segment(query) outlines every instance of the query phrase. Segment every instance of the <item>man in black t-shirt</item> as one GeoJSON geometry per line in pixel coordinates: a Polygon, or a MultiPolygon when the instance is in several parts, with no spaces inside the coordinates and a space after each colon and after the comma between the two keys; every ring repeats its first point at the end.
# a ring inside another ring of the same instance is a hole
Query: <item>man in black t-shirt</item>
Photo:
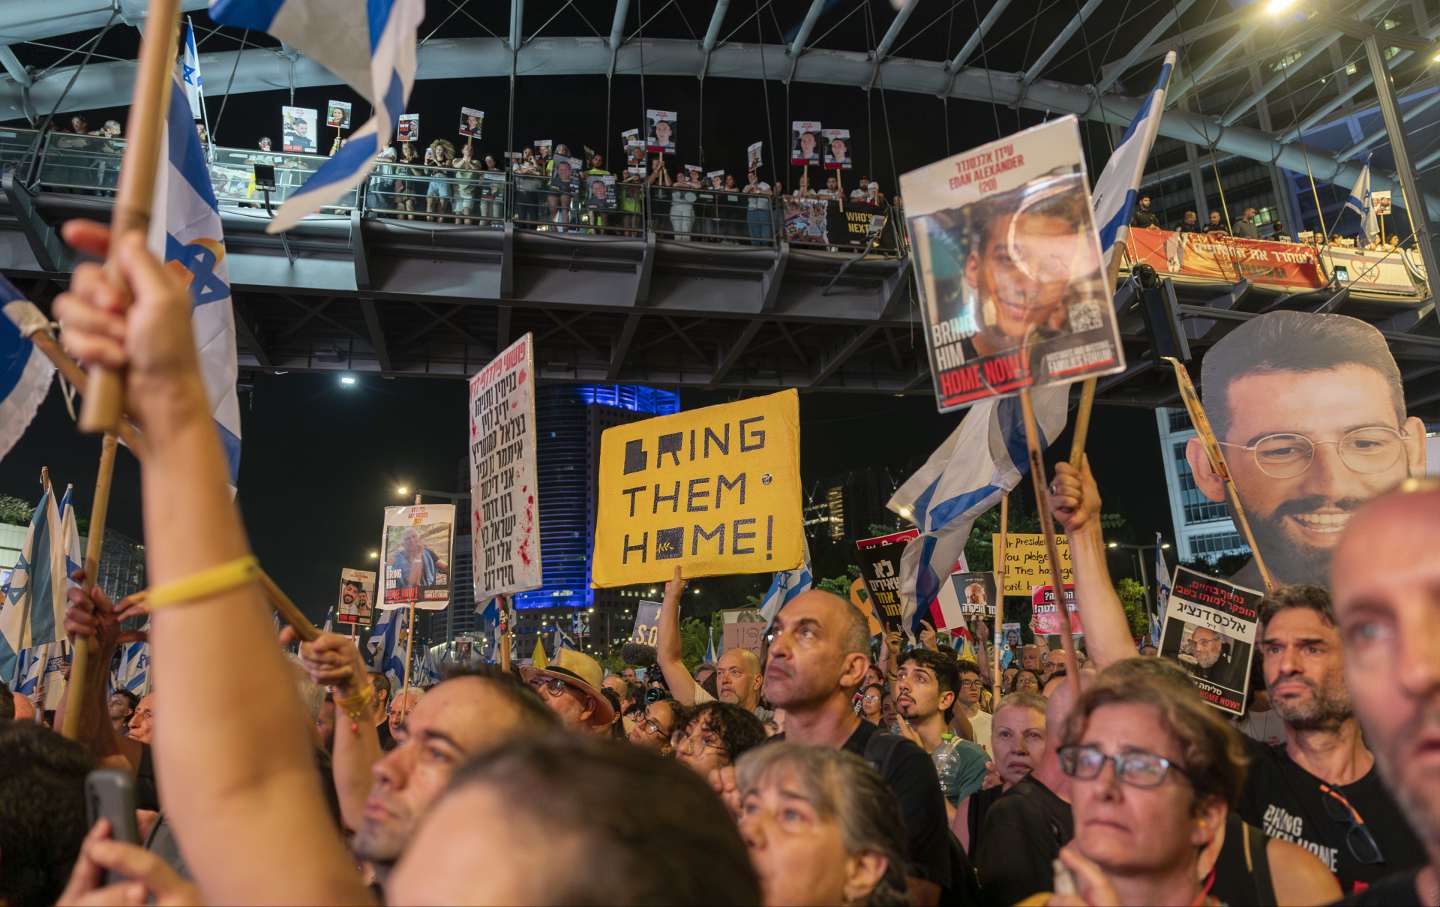
{"type": "Polygon", "coordinates": [[[1140,228],[1148,228],[1159,227],[1159,219],[1152,209],[1150,196],[1146,195],[1139,198],[1138,203],[1132,214],[1132,226],[1140,228]]]}
{"type": "Polygon", "coordinates": [[[1383,785],[1357,723],[1345,677],[1345,659],[1329,594],[1315,586],[1281,586],[1265,596],[1261,603],[1259,637],[1266,682],[1273,706],[1285,723],[1286,744],[1274,748],[1244,737],[1251,761],[1237,813],[1272,837],[1292,841],[1316,854],[1337,877],[1345,894],[1362,890],[1387,875],[1424,864],[1425,852],[1383,785]]]}
{"type": "Polygon", "coordinates": [[[908,865],[906,874],[913,904],[936,904],[945,889],[964,893],[970,885],[966,877],[954,878],[955,862],[962,874],[970,873],[957,843],[952,847],[945,806],[934,764],[924,750],[907,740],[881,731],[858,717],[850,703],[869,666],[869,632],[864,617],[847,600],[813,589],[788,602],[774,620],[764,676],[765,699],[786,713],[784,740],[815,746],[836,747],[856,753],[874,766],[897,799],[906,832],[908,865]]]}
{"type": "Polygon", "coordinates": [[[1243,690],[1249,647],[1228,636],[1208,627],[1196,627],[1191,635],[1196,666],[1188,671],[1193,675],[1230,690],[1243,690]],[[1224,652],[1227,640],[1231,644],[1229,653],[1224,652]],[[1243,648],[1244,657],[1239,656],[1243,648]]]}
{"type": "Polygon", "coordinates": [[[1440,593],[1440,483],[1433,479],[1408,481],[1401,489],[1365,505],[1351,520],[1337,548],[1331,572],[1339,631],[1347,641],[1346,674],[1357,714],[1374,753],[1375,765],[1403,811],[1371,815],[1356,804],[1382,849],[1388,846],[1382,834],[1407,819],[1424,840],[1430,860],[1414,863],[1351,899],[1351,903],[1382,905],[1428,904],[1440,903],[1440,666],[1434,632],[1440,593]]]}

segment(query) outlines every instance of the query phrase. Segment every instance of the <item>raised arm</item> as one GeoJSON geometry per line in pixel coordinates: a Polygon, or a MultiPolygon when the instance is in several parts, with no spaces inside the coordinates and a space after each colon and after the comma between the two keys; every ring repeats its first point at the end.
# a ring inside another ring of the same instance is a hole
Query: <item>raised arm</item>
{"type": "MultiPolygon", "coordinates": [[[[334,741],[331,756],[333,777],[344,825],[350,829],[359,829],[365,804],[372,785],[372,769],[382,756],[376,724],[371,681],[354,638],[333,633],[322,633],[315,641],[301,644],[300,653],[302,664],[314,682],[331,688],[336,705],[334,741]]],[[[293,630],[287,628],[280,640],[286,644],[294,640],[293,630]]]]}
{"type": "Polygon", "coordinates": [[[685,583],[677,566],[673,579],[667,582],[658,620],[657,647],[657,662],[674,699],[686,707],[695,705],[698,686],[682,660],[682,644],[679,627],[679,600],[684,591],[685,583]]]}
{"type": "MultiPolygon", "coordinates": [[[[249,556],[248,543],[228,486],[228,472],[200,375],[190,324],[191,301],[184,284],[145,248],[142,234],[118,237],[117,271],[134,300],[128,311],[98,264],[82,264],[55,305],[69,349],[83,362],[125,370],[126,410],[139,421],[153,445],[142,467],[142,491],[151,616],[152,669],[156,677],[154,758],[170,821],[193,876],[208,903],[373,903],[331,823],[315,772],[306,721],[291,672],[275,642],[268,608],[258,585],[210,582],[208,591],[187,591],[183,600],[160,608],[163,588],[249,556]]],[[[101,224],[70,222],[64,238],[84,253],[104,255],[111,237],[101,224]]]]}
{"type": "MultiPolygon", "coordinates": [[[[87,638],[95,640],[96,648],[86,680],[83,713],[80,718],[77,741],[100,762],[110,767],[126,768],[133,773],[138,770],[141,756],[140,743],[117,735],[108,717],[106,690],[109,666],[120,643],[127,640],[120,630],[119,623],[136,612],[121,613],[102,590],[95,586],[88,594],[78,587],[67,590],[66,630],[73,644],[78,644],[87,638]]],[[[62,726],[72,700],[75,684],[70,689],[56,716],[56,727],[62,726]]],[[[83,571],[76,571],[75,579],[83,581],[83,571]]]]}
{"type": "Polygon", "coordinates": [[[1100,497],[1086,457],[1078,471],[1064,461],[1057,464],[1051,487],[1052,511],[1069,538],[1077,605],[1085,631],[1087,648],[1098,668],[1138,654],[1122,604],[1115,592],[1106,561],[1106,549],[1100,523],[1100,497]]]}

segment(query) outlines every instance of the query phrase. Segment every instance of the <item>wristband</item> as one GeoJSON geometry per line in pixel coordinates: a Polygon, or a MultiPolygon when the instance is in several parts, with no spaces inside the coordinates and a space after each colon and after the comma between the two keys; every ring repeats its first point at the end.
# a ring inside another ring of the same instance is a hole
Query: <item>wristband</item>
{"type": "Polygon", "coordinates": [[[259,574],[258,560],[252,555],[246,556],[203,570],[184,578],[166,583],[147,591],[144,600],[145,607],[150,611],[173,605],[187,603],[231,590],[256,580],[259,574]]]}

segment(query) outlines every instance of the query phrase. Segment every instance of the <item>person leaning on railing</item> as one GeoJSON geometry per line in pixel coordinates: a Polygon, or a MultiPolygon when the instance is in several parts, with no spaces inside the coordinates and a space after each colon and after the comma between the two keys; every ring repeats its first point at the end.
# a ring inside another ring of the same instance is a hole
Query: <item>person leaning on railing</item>
{"type": "Polygon", "coordinates": [[[472,143],[468,140],[462,147],[459,157],[454,160],[455,191],[454,212],[457,216],[455,222],[473,226],[477,203],[477,192],[480,167],[472,156],[472,143]]]}
{"type": "Polygon", "coordinates": [[[396,180],[394,185],[396,208],[406,213],[402,215],[405,219],[413,220],[417,201],[424,189],[424,184],[419,180],[404,178],[418,173],[419,157],[411,142],[402,142],[400,154],[395,169],[400,178],[396,180]]]}

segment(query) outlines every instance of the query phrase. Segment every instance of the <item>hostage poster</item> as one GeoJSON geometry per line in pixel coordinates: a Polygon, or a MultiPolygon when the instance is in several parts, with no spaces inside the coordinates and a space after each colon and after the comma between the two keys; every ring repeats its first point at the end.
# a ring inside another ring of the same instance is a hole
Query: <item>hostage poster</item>
{"type": "MultiPolygon", "coordinates": [[[[1031,618],[1031,629],[1037,635],[1061,635],[1062,625],[1052,585],[1046,585],[1034,587],[1032,595],[1031,618]]],[[[1074,585],[1067,582],[1064,586],[1064,597],[1072,635],[1081,635],[1083,631],[1079,613],[1076,609],[1074,585]]]]}
{"type": "Polygon", "coordinates": [[[341,584],[336,614],[337,623],[367,626],[371,623],[373,597],[377,579],[377,573],[350,568],[343,568],[341,575],[341,584]]]}
{"type": "Polygon", "coordinates": [[[474,139],[482,138],[483,124],[485,115],[483,111],[476,109],[462,106],[460,110],[460,118],[458,131],[461,136],[474,139]]]}
{"type": "Polygon", "coordinates": [[[856,544],[858,562],[875,611],[888,629],[899,628],[901,619],[902,603],[900,596],[900,560],[907,542],[918,536],[920,530],[913,528],[907,530],[873,538],[858,540],[856,544]]]}
{"type": "Polygon", "coordinates": [[[1016,394],[1021,388],[1066,383],[1123,370],[1124,358],[1095,226],[1076,119],[1066,116],[901,175],[923,321],[939,411],[952,411],[988,397],[1016,394]]]}
{"type": "Polygon", "coordinates": [[[407,607],[412,603],[420,610],[442,610],[448,606],[455,516],[455,505],[422,505],[386,508],[383,522],[381,556],[383,582],[380,609],[385,610],[407,607]]]}
{"type": "Polygon", "coordinates": [[[822,124],[818,121],[792,121],[791,165],[807,166],[820,164],[820,150],[822,124]]]}
{"type": "Polygon", "coordinates": [[[678,565],[686,578],[743,573],[769,573],[794,569],[805,559],[799,464],[798,393],[793,389],[766,396],[755,397],[609,428],[601,436],[599,490],[592,567],[592,586],[602,588],[671,579],[678,565]]]}
{"type": "Polygon", "coordinates": [[[1244,715],[1258,621],[1258,609],[1262,593],[1202,574],[1183,567],[1177,567],[1168,599],[1159,655],[1176,660],[1186,670],[1202,699],[1221,710],[1237,716],[1244,715]]]}
{"type": "Polygon", "coordinates": [[[533,338],[528,332],[473,376],[469,383],[472,557],[474,600],[481,603],[497,595],[507,595],[539,588],[542,584],[536,458],[533,338]]]}
{"type": "Polygon", "coordinates": [[[292,153],[315,153],[317,149],[317,110],[312,108],[304,108],[288,106],[282,106],[282,151],[292,153]]]}
{"type": "Polygon", "coordinates": [[[327,127],[338,129],[349,129],[351,125],[352,102],[331,100],[327,104],[327,112],[326,121],[327,127]]]}
{"type": "Polygon", "coordinates": [[[675,150],[675,132],[678,115],[676,111],[647,110],[647,137],[646,141],[647,151],[673,154],[675,150]]]}
{"type": "Polygon", "coordinates": [[[828,128],[821,131],[824,142],[824,169],[851,169],[852,165],[849,149],[850,133],[849,129],[832,129],[828,128]]]}

